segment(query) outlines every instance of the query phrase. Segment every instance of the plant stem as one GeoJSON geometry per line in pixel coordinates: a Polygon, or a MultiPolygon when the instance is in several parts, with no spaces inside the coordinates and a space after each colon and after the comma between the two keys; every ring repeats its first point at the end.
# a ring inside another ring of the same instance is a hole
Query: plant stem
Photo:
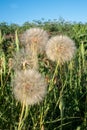
{"type": "Polygon", "coordinates": [[[25,104],[23,102],[22,109],[20,117],[18,126],[18,130],[21,130],[22,126],[22,120],[24,113],[25,104]]]}
{"type": "Polygon", "coordinates": [[[49,92],[53,89],[54,79],[58,72],[58,68],[59,62],[57,62],[57,64],[52,78],[50,82],[49,88],[49,92]]]}

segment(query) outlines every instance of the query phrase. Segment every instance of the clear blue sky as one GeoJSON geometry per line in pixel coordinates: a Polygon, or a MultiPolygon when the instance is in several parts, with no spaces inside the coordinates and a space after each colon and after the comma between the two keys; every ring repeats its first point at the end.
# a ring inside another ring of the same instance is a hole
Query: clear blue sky
{"type": "Polygon", "coordinates": [[[65,21],[69,21],[84,22],[82,23],[87,22],[87,0],[0,0],[0,22],[5,22],[9,24],[12,23],[20,24],[20,25],[24,23],[25,22],[29,21],[30,22],[34,20],[42,20],[40,19],[44,18],[46,22],[47,20],[52,19],[50,20],[57,19],[58,21],[59,17],[65,18],[64,19],[65,21]]]}

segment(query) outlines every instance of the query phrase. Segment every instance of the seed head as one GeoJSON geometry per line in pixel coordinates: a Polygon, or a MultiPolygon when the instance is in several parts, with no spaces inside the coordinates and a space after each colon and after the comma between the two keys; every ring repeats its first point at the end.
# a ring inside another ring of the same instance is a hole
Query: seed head
{"type": "Polygon", "coordinates": [[[67,62],[67,61],[71,60],[71,59],[75,53],[76,48],[75,45],[74,41],[69,38],[70,37],[59,35],[61,36],[55,36],[50,39],[49,40],[46,46],[46,52],[47,56],[50,60],[55,61],[61,63],[67,62]]]}
{"type": "Polygon", "coordinates": [[[47,90],[47,85],[45,80],[40,73],[32,69],[25,71],[17,71],[15,76],[12,81],[13,91],[14,94],[16,99],[22,103],[29,105],[32,105],[40,102],[41,101],[42,101],[46,94],[47,90]]]}
{"type": "Polygon", "coordinates": [[[44,50],[46,44],[48,40],[48,35],[46,31],[42,29],[38,28],[31,28],[27,30],[22,34],[22,35],[20,39],[20,41],[24,46],[27,50],[28,46],[29,48],[34,49],[35,52],[37,49],[38,53],[42,53],[44,50]]]}
{"type": "MultiPolygon", "coordinates": [[[[21,50],[15,53],[13,59],[13,68],[16,72],[16,70],[21,70],[34,68],[36,63],[35,59],[32,54],[31,50],[25,51],[25,49],[21,49],[21,50]]],[[[38,65],[37,64],[37,66],[38,66],[38,65]]]]}

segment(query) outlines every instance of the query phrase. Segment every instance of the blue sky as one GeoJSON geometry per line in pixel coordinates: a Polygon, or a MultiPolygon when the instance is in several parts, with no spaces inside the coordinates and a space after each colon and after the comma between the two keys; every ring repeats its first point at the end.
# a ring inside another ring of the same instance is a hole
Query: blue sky
{"type": "Polygon", "coordinates": [[[87,22],[87,0],[0,0],[0,22],[5,22],[9,24],[14,23],[21,25],[22,24],[25,22],[29,21],[30,22],[34,20],[41,20],[43,17],[45,20],[46,21],[50,19],[50,20],[57,19],[57,21],[60,17],[64,18],[65,21],[69,21],[74,22],[72,21],[81,22],[87,22]]]}

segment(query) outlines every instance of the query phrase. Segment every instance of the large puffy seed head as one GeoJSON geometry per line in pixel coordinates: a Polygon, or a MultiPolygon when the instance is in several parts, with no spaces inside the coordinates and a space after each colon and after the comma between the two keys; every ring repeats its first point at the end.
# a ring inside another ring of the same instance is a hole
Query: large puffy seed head
{"type": "Polygon", "coordinates": [[[22,103],[29,105],[32,105],[40,102],[41,101],[42,101],[46,94],[47,90],[47,85],[45,80],[40,73],[31,69],[31,70],[24,71],[20,71],[16,72],[16,74],[12,81],[13,91],[14,94],[16,99],[22,103]]]}
{"type": "Polygon", "coordinates": [[[59,35],[61,36],[55,36],[50,39],[49,40],[46,46],[46,52],[47,56],[50,60],[55,61],[61,63],[63,63],[67,61],[71,60],[71,58],[72,58],[74,54],[76,49],[74,41],[69,38],[70,37],[59,35]]]}
{"type": "Polygon", "coordinates": [[[48,40],[48,35],[46,31],[40,28],[31,28],[27,30],[22,34],[22,35],[20,39],[21,43],[26,47],[24,48],[31,47],[32,50],[32,47],[36,47],[34,48],[39,51],[37,52],[39,53],[43,52],[46,44],[48,40]]]}

